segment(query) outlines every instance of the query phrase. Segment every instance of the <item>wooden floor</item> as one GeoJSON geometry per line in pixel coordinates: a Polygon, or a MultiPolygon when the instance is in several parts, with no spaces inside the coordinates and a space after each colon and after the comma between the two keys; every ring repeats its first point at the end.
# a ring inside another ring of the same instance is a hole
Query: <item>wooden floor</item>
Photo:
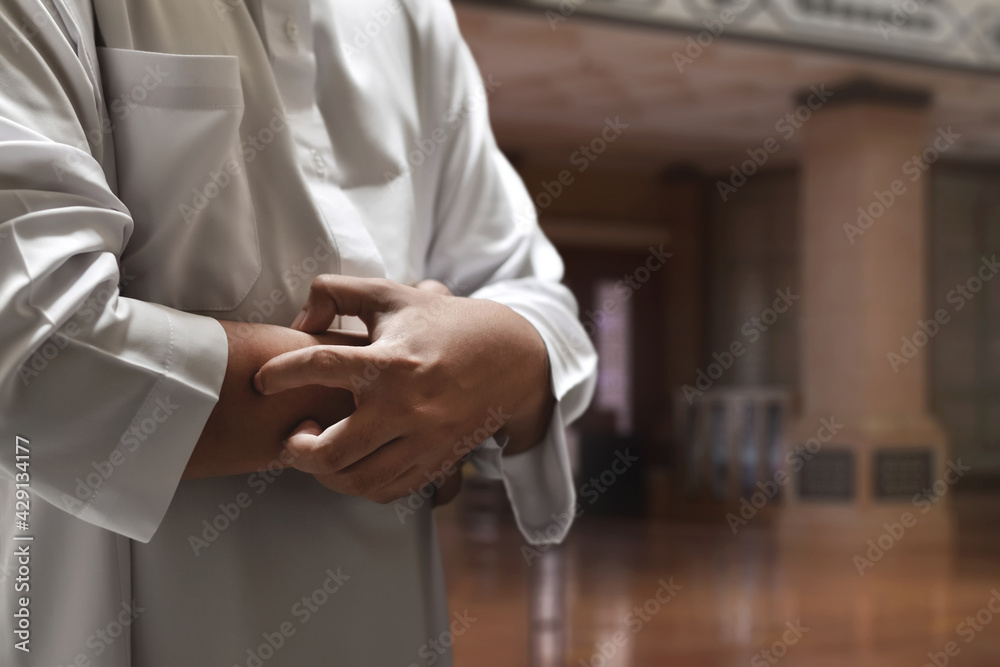
{"type": "MultiPolygon", "coordinates": [[[[548,551],[528,566],[521,550],[523,542],[510,526],[479,526],[474,530],[460,529],[446,513],[439,523],[451,610],[477,619],[454,643],[456,667],[569,666],[615,667],[634,666],[728,667],[732,666],[877,667],[1000,667],[1000,617],[987,606],[996,591],[993,608],[1000,611],[1000,523],[976,520],[975,513],[958,521],[958,535],[951,546],[940,551],[893,548],[861,577],[852,561],[858,546],[791,553],[779,547],[770,529],[749,527],[734,537],[727,527],[582,518],[564,547],[548,551]],[[680,588],[668,603],[666,588],[671,581],[680,588]]],[[[1000,508],[1000,498],[991,498],[992,507],[1000,508]]]]}

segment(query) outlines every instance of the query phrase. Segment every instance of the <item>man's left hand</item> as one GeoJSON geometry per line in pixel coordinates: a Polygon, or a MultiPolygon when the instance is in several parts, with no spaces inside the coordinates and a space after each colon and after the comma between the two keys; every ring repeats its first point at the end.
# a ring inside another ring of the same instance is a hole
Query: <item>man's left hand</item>
{"type": "Polygon", "coordinates": [[[286,442],[294,467],[317,476],[323,484],[336,491],[385,503],[407,496],[431,482],[440,487],[459,471],[462,457],[495,432],[508,437],[505,456],[529,448],[544,437],[555,403],[550,387],[548,359],[545,344],[533,326],[510,308],[490,300],[453,297],[442,284],[424,282],[417,289],[387,280],[324,275],[314,279],[306,305],[291,327],[311,334],[328,330],[337,315],[359,317],[367,326],[371,343],[366,346],[319,345],[282,354],[264,364],[254,380],[262,394],[271,394],[307,385],[338,387],[353,391],[357,408],[350,416],[323,431],[313,422],[303,422],[286,442]]]}

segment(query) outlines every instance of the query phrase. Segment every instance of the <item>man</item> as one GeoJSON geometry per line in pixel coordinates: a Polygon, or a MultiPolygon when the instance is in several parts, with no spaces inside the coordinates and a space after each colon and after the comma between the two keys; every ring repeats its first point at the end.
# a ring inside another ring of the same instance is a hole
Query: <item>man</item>
{"type": "Polygon", "coordinates": [[[504,481],[521,529],[530,542],[561,540],[576,501],[561,430],[586,407],[594,386],[595,358],[561,278],[562,263],[533,220],[527,191],[496,147],[488,125],[486,99],[502,82],[481,79],[445,0],[350,2],[310,0],[4,0],[0,15],[0,349],[1,498],[0,606],[11,627],[0,633],[0,665],[192,666],[447,665],[454,634],[475,635],[474,614],[446,610],[428,489],[454,487],[463,457],[504,481]],[[28,488],[31,508],[15,506],[16,493],[28,488]]]}

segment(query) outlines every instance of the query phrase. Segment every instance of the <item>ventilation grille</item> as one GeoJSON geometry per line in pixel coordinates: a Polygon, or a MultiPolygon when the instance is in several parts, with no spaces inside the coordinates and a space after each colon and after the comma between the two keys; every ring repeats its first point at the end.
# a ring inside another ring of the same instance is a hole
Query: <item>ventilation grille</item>
{"type": "Polygon", "coordinates": [[[850,450],[826,450],[815,453],[810,460],[805,461],[799,475],[799,498],[803,500],[838,501],[852,501],[855,495],[855,459],[854,452],[850,450]]]}
{"type": "Polygon", "coordinates": [[[881,500],[893,500],[908,499],[930,487],[932,483],[933,465],[933,455],[929,449],[913,448],[877,451],[874,458],[874,490],[875,498],[881,500]]]}

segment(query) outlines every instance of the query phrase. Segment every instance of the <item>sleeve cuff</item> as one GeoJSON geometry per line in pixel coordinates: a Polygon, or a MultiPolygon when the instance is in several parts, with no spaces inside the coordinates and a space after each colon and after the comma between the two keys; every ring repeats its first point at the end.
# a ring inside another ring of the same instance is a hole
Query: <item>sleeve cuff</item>
{"type": "Polygon", "coordinates": [[[534,447],[515,455],[502,457],[503,443],[491,437],[473,453],[472,463],[486,477],[503,480],[519,530],[532,546],[561,543],[580,512],[565,435],[565,426],[584,412],[593,394],[596,381],[596,354],[574,312],[551,307],[559,299],[546,291],[565,289],[560,285],[554,288],[537,281],[515,287],[519,281],[513,283],[488,285],[474,293],[474,298],[487,298],[509,306],[534,326],[544,341],[549,355],[552,389],[557,402],[546,436],[534,447]]]}
{"type": "Polygon", "coordinates": [[[169,350],[165,362],[165,371],[154,384],[115,448],[104,461],[95,462],[92,467],[103,479],[95,492],[84,502],[72,497],[65,498],[68,510],[82,519],[144,543],[151,539],[167,511],[191,454],[217,401],[228,363],[228,340],[222,325],[213,318],[195,315],[136,300],[130,307],[144,313],[137,320],[144,326],[165,326],[169,340],[169,350]]]}
{"type": "Polygon", "coordinates": [[[565,439],[563,418],[558,406],[554,411],[548,431],[542,442],[519,454],[503,457],[502,453],[507,439],[490,437],[474,452],[471,461],[479,473],[491,479],[502,479],[520,532],[531,545],[555,544],[563,541],[577,515],[576,493],[565,439]]]}

